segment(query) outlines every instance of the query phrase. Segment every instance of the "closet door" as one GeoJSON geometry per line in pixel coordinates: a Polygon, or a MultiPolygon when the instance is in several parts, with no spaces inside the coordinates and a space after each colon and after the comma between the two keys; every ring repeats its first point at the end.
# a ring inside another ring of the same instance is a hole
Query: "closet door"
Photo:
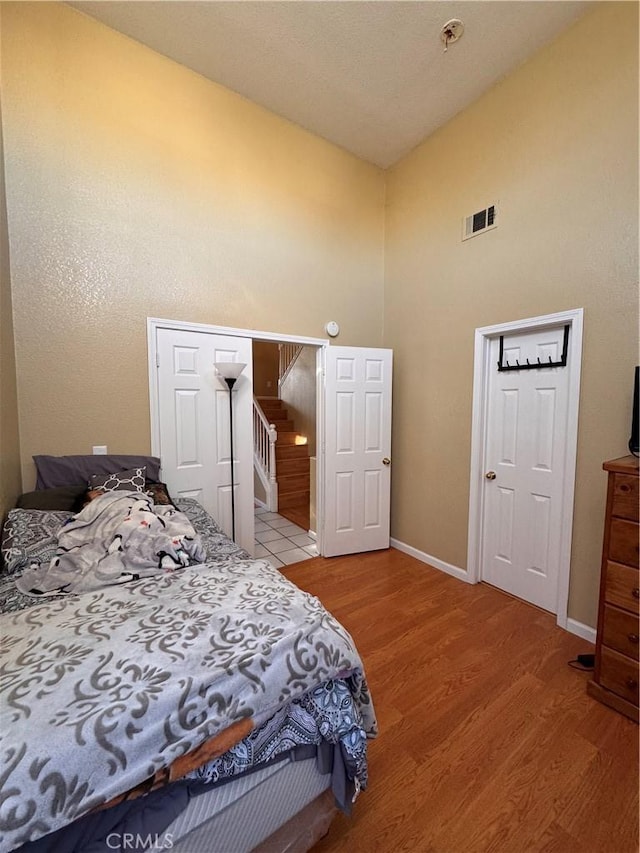
{"type": "Polygon", "coordinates": [[[250,338],[221,335],[202,332],[156,328],[160,455],[164,479],[174,497],[194,497],[214,517],[230,537],[232,529],[229,390],[217,375],[214,366],[216,362],[244,362],[246,366],[232,392],[234,436],[234,493],[236,541],[251,554],[254,548],[252,401],[252,342],[250,338]]]}
{"type": "MultiPolygon", "coordinates": [[[[500,342],[498,337],[491,342],[491,370],[488,389],[484,486],[485,490],[482,565],[482,579],[553,614],[558,612],[558,583],[562,553],[562,534],[565,521],[563,499],[566,488],[566,444],[570,373],[568,367],[562,367],[500,372],[495,366],[499,360],[500,342]]],[[[511,363],[558,362],[563,350],[564,325],[553,328],[516,333],[503,336],[504,358],[511,363]]]]}

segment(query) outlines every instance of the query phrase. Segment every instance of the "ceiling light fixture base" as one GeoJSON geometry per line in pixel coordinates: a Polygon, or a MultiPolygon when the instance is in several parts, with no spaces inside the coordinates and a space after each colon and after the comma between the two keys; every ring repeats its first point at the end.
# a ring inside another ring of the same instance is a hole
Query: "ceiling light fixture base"
{"type": "Polygon", "coordinates": [[[445,53],[447,50],[449,45],[458,41],[462,36],[464,32],[464,23],[459,19],[452,19],[443,25],[440,34],[440,38],[445,46],[445,53]]]}

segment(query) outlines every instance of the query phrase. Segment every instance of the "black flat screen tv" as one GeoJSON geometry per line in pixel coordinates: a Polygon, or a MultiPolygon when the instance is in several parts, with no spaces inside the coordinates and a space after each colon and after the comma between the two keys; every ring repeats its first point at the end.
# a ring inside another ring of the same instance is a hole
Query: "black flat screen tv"
{"type": "Polygon", "coordinates": [[[640,452],[639,419],[640,398],[639,381],[640,367],[636,366],[635,368],[634,385],[631,434],[629,442],[629,449],[632,454],[638,456],[640,452]]]}

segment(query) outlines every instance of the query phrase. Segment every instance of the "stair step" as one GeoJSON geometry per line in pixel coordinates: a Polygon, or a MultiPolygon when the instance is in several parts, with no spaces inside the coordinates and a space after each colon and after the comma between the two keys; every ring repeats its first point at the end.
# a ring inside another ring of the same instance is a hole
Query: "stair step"
{"type": "MultiPolygon", "coordinates": [[[[296,438],[299,434],[295,431],[278,431],[278,438],[276,444],[276,449],[280,445],[296,446],[295,444],[296,438]]],[[[303,447],[308,451],[307,445],[296,445],[303,447]]]]}
{"type": "Polygon", "coordinates": [[[308,445],[300,445],[281,443],[279,439],[276,445],[276,458],[278,465],[281,460],[290,459],[309,459],[308,445]]]}
{"type": "Polygon", "coordinates": [[[265,418],[269,424],[274,423],[277,425],[280,422],[285,422],[291,424],[290,429],[294,429],[294,422],[288,418],[288,414],[286,410],[274,412],[264,412],[265,418]]]}
{"type": "Polygon", "coordinates": [[[292,492],[297,492],[310,489],[310,478],[308,470],[306,473],[299,473],[281,476],[279,471],[277,475],[278,491],[279,498],[284,494],[288,494],[292,492]]]}
{"type": "Polygon", "coordinates": [[[310,492],[308,489],[300,491],[288,493],[284,495],[278,494],[278,509],[285,509],[289,507],[308,505],[310,497],[310,492]]]}
{"type": "Polygon", "coordinates": [[[275,446],[277,465],[278,509],[299,508],[308,512],[310,499],[310,462],[308,445],[295,444],[298,435],[294,421],[288,418],[287,407],[277,398],[257,398],[267,420],[274,425],[278,433],[278,439],[275,446]]]}
{"type": "Polygon", "coordinates": [[[263,411],[271,410],[269,411],[280,410],[286,407],[283,401],[275,398],[256,398],[263,411]]]}
{"type": "Polygon", "coordinates": [[[278,478],[293,474],[308,474],[310,469],[309,460],[309,456],[297,458],[290,459],[284,458],[278,461],[277,462],[277,474],[278,478]]]}
{"type": "Polygon", "coordinates": [[[274,425],[278,433],[283,432],[295,432],[295,426],[292,420],[267,417],[268,422],[274,425]]]}

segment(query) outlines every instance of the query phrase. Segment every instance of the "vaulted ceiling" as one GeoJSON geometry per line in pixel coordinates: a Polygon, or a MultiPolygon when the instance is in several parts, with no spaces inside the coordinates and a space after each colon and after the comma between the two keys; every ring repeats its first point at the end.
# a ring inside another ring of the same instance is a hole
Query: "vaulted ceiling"
{"type": "Polygon", "coordinates": [[[466,0],[460,3],[443,0],[300,0],[285,2],[266,0],[178,2],[163,0],[92,1],[69,4],[160,53],[363,158],[382,167],[388,167],[585,13],[593,3],[558,0],[466,0]],[[453,17],[464,21],[464,35],[445,52],[439,32],[453,17]]]}

